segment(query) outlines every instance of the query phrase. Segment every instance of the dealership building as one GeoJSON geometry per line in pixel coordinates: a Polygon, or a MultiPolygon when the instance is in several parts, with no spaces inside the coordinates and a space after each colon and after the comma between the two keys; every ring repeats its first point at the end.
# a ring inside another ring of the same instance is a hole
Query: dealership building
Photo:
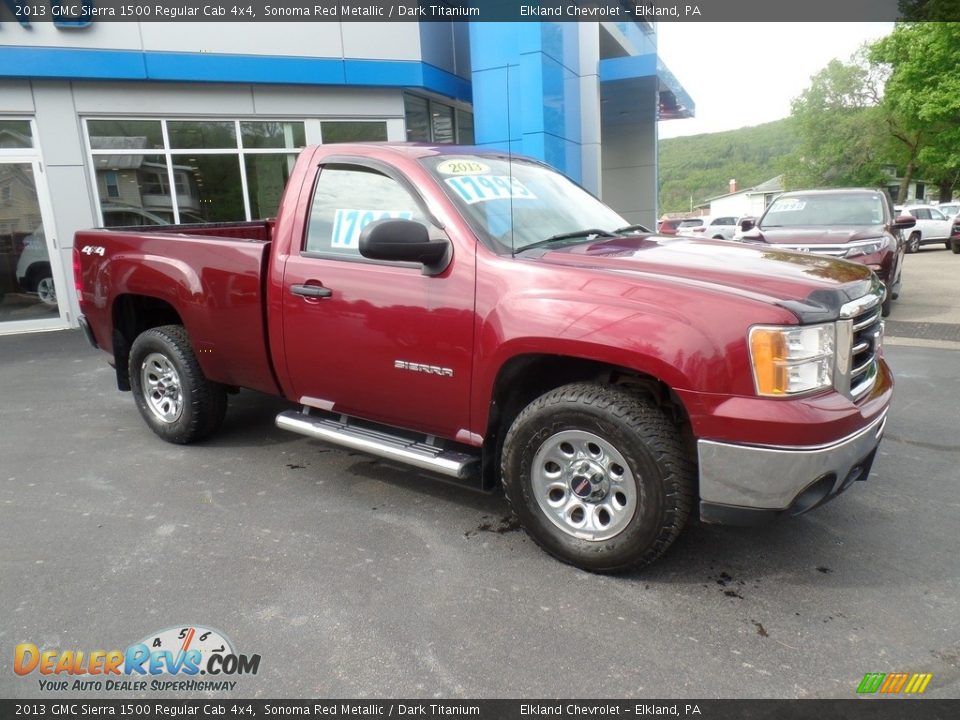
{"type": "Polygon", "coordinates": [[[509,150],[542,159],[595,193],[631,222],[654,225],[657,205],[657,120],[692,116],[692,101],[658,57],[655,24],[640,21],[564,23],[556,22],[93,22],[80,26],[20,22],[0,4],[0,333],[76,326],[78,306],[71,276],[73,232],[89,227],[250,220],[273,216],[298,150],[305,145],[363,140],[473,144],[509,150]]]}

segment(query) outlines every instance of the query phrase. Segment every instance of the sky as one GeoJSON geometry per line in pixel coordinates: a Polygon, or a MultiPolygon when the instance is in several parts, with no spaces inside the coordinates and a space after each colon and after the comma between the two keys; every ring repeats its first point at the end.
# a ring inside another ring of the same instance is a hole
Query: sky
{"type": "Polygon", "coordinates": [[[764,123],[790,116],[790,101],[808,87],[810,78],[835,58],[846,61],[864,43],[889,34],[893,28],[893,23],[710,23],[660,22],[657,26],[659,55],[694,101],[697,110],[693,119],[663,121],[658,124],[660,139],[728,130],[764,123]]]}

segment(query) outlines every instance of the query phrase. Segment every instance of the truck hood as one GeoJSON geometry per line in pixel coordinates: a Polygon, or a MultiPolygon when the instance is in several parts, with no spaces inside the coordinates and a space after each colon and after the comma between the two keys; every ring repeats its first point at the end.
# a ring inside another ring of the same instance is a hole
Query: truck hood
{"type": "Polygon", "coordinates": [[[841,244],[883,237],[885,231],[882,225],[874,226],[860,226],[840,228],[834,227],[787,227],[755,228],[743,234],[743,241],[748,242],[765,242],[769,244],[805,244],[810,245],[833,244],[841,244]]]}
{"type": "Polygon", "coordinates": [[[545,251],[539,257],[539,261],[553,264],[635,274],[656,281],[664,278],[784,307],[797,315],[803,323],[823,322],[837,319],[841,305],[876,290],[879,282],[865,266],[823,256],[784,250],[758,244],[655,236],[624,236],[545,251]]]}

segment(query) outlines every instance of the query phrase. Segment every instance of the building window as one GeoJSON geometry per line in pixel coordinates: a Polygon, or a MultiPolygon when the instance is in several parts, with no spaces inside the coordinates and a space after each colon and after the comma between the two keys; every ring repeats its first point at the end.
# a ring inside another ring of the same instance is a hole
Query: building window
{"type": "Polygon", "coordinates": [[[471,145],[475,143],[473,116],[471,112],[459,109],[456,112],[456,117],[458,137],[458,143],[466,145],[471,145]]]}
{"type": "Polygon", "coordinates": [[[474,144],[474,130],[472,113],[435,100],[409,94],[404,94],[407,141],[424,142],[470,144],[474,144]]]}
{"type": "Polygon", "coordinates": [[[237,148],[237,130],[233,121],[166,121],[170,147],[176,149],[210,149],[237,148]]]}
{"type": "MultiPolygon", "coordinates": [[[[282,193],[299,151],[306,145],[305,120],[143,119],[87,119],[88,148],[98,190],[103,221],[106,226],[214,222],[260,219],[276,215],[282,193]]],[[[387,121],[343,121],[319,122],[324,142],[387,140],[387,121]]]]}
{"type": "Polygon", "coordinates": [[[163,150],[164,146],[162,126],[160,120],[88,120],[87,125],[91,149],[97,150],[102,149],[124,151],[122,150],[140,149],[163,150]]]}
{"type": "Polygon", "coordinates": [[[918,200],[925,200],[925,184],[921,182],[916,182],[915,197],[918,200]]]}
{"type": "Polygon", "coordinates": [[[265,218],[276,214],[284,185],[295,162],[297,152],[306,144],[304,121],[254,121],[189,119],[120,119],[87,119],[90,157],[96,178],[103,222],[106,226],[237,221],[265,218]]]}
{"type": "Polygon", "coordinates": [[[431,126],[433,142],[438,143],[451,144],[455,142],[456,137],[454,125],[454,109],[450,106],[439,103],[431,102],[431,126]]]}
{"type": "Polygon", "coordinates": [[[349,121],[336,121],[334,122],[321,122],[321,129],[323,144],[352,142],[387,141],[387,128],[385,122],[349,121]]]}
{"type": "Polygon", "coordinates": [[[407,140],[417,142],[431,142],[431,135],[429,105],[427,100],[418,96],[404,95],[407,140]]]}
{"type": "Polygon", "coordinates": [[[303,122],[286,122],[253,121],[249,122],[240,122],[242,146],[246,149],[281,149],[302,147],[306,144],[304,126],[303,122]]]}
{"type": "Polygon", "coordinates": [[[33,143],[31,125],[28,120],[0,120],[0,149],[14,149],[33,148],[33,143]]]}

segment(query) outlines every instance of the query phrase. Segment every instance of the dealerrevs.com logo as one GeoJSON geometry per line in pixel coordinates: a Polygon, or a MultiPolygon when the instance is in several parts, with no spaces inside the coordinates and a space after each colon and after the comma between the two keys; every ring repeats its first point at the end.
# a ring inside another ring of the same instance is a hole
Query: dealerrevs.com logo
{"type": "Polygon", "coordinates": [[[167,691],[233,691],[238,682],[231,677],[257,674],[261,658],[259,654],[238,654],[229,639],[218,631],[197,625],[185,625],[166,629],[152,634],[122,650],[75,650],[41,649],[33,643],[23,643],[15,646],[14,671],[19,676],[39,675],[39,689],[43,691],[118,691],[123,692],[152,690],[167,691]]]}

